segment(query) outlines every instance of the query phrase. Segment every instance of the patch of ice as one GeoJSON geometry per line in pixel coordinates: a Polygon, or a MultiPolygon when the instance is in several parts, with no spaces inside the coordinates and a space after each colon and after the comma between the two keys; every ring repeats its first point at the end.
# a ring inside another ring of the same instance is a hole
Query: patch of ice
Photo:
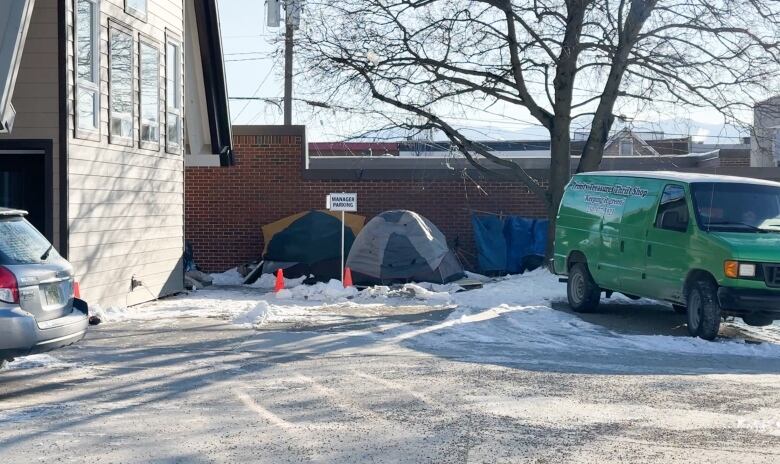
{"type": "Polygon", "coordinates": [[[233,268],[222,273],[217,273],[211,274],[213,281],[213,285],[222,286],[238,285],[242,285],[245,278],[238,272],[237,268],[233,268]]]}

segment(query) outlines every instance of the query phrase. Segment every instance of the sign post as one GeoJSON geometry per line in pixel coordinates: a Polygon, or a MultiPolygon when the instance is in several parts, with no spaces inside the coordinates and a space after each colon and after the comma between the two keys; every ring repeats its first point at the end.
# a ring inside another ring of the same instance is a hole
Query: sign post
{"type": "Polygon", "coordinates": [[[326,196],[326,208],[331,211],[341,211],[341,217],[342,226],[341,237],[341,281],[344,282],[345,250],[345,212],[357,212],[357,193],[332,193],[326,196]]]}

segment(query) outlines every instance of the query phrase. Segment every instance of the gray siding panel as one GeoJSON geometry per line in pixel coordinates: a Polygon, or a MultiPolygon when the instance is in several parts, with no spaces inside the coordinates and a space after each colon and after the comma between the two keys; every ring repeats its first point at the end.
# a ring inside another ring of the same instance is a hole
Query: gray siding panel
{"type": "Polygon", "coordinates": [[[74,113],[73,5],[72,0],[68,1],[68,115],[69,153],[69,232],[70,257],[80,281],[82,294],[91,304],[110,305],[133,305],[183,290],[183,272],[182,255],[184,243],[183,156],[165,152],[164,142],[157,150],[139,149],[138,98],[138,47],[139,33],[157,42],[160,50],[161,140],[164,140],[164,47],[167,31],[183,37],[183,6],[180,0],[149,0],[149,14],[145,23],[124,12],[124,0],[101,0],[100,71],[101,77],[100,136],[92,139],[75,138],[74,113]],[[108,37],[109,17],[119,21],[132,29],[135,45],[134,87],[136,94],[134,147],[110,144],[108,134],[108,37]],[[131,277],[139,278],[145,286],[130,291],[131,277]]]}

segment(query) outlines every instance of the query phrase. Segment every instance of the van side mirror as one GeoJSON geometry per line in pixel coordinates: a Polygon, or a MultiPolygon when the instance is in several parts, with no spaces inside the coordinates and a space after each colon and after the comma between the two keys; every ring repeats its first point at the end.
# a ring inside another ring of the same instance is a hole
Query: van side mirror
{"type": "Polygon", "coordinates": [[[661,228],[664,229],[677,231],[681,232],[685,232],[687,229],[687,221],[683,221],[679,212],[674,210],[671,210],[663,212],[661,220],[661,228]]]}

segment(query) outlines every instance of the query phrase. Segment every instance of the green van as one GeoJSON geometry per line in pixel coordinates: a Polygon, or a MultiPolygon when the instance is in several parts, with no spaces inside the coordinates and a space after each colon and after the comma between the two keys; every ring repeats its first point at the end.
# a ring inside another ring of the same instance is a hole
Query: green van
{"type": "Polygon", "coordinates": [[[780,318],[780,183],[738,177],[670,172],[605,171],[575,175],[567,186],[558,212],[554,248],[553,269],[557,274],[566,276],[568,301],[573,310],[581,312],[592,311],[598,306],[602,291],[609,297],[615,291],[633,298],[646,297],[671,303],[676,312],[686,313],[688,330],[691,335],[711,340],[717,336],[722,317],[739,316],[749,325],[767,325],[780,318]]]}

